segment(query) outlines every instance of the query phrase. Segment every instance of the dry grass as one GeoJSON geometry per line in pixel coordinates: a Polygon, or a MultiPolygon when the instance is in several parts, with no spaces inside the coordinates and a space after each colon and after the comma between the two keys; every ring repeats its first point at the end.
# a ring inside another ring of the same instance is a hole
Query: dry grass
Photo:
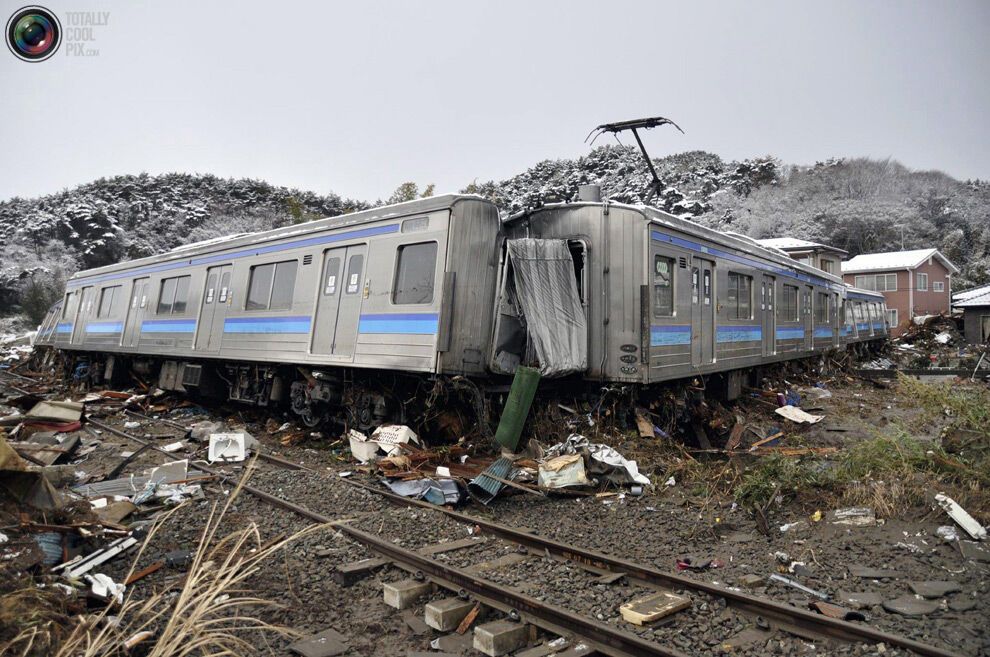
{"type": "MultiPolygon", "coordinates": [[[[45,651],[58,657],[110,657],[134,655],[124,647],[125,640],[143,632],[151,633],[141,645],[140,653],[149,657],[228,656],[254,654],[267,635],[294,636],[291,629],[270,624],[258,618],[258,610],[275,604],[247,593],[247,582],[261,567],[296,539],[320,528],[312,526],[292,536],[265,545],[254,522],[224,536],[217,535],[225,515],[254,468],[250,466],[221,509],[216,502],[210,512],[190,567],[176,594],[166,589],[145,597],[130,590],[119,609],[110,607],[95,616],[83,617],[57,650],[45,651]],[[110,623],[111,613],[119,619],[110,623]]],[[[38,627],[25,629],[2,653],[13,655],[37,654],[38,627]]],[[[180,506],[155,523],[132,566],[131,573],[154,535],[164,527],[173,514],[179,512],[180,506]]]]}

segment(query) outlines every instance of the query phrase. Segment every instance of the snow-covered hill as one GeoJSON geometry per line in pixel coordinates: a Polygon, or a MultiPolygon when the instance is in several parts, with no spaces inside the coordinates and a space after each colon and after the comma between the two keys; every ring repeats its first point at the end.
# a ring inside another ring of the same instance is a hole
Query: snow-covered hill
{"type": "MultiPolygon", "coordinates": [[[[761,237],[790,235],[827,242],[856,254],[862,252],[936,246],[964,270],[954,288],[990,280],[990,185],[984,182],[961,182],[939,172],[913,172],[892,161],[835,160],[808,167],[785,166],[770,156],[730,163],[713,154],[695,151],[654,160],[663,186],[653,205],[711,226],[761,237]]],[[[256,231],[367,208],[376,204],[270,185],[262,181],[187,174],[141,175],[102,179],[51,195],[30,199],[16,198],[0,203],[0,314],[27,314],[34,322],[58,296],[64,279],[77,270],[162,252],[186,243],[239,232],[256,231]]],[[[603,145],[576,159],[546,160],[505,181],[471,182],[462,190],[492,198],[506,214],[543,203],[573,198],[580,183],[598,183],[613,201],[641,203],[652,179],[636,148],[603,145]]],[[[416,185],[407,182],[390,201],[416,194],[416,185]]]]}

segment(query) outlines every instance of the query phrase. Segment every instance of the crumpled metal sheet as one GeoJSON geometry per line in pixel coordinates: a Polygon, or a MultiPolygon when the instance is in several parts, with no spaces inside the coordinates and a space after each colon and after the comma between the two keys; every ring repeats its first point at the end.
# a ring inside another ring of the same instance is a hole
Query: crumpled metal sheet
{"type": "Polygon", "coordinates": [[[545,377],[557,377],[586,370],[588,366],[587,339],[587,321],[581,302],[574,271],[574,262],[566,240],[523,238],[509,240],[506,245],[515,276],[515,292],[524,314],[528,336],[540,365],[540,373],[545,377]]]}

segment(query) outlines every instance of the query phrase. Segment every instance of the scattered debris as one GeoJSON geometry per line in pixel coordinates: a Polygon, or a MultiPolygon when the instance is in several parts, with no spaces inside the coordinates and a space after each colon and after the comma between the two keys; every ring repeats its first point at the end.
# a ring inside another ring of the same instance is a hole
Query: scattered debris
{"type": "Polygon", "coordinates": [[[828,513],[827,518],[831,524],[851,526],[875,526],[877,522],[874,509],[868,507],[849,507],[833,510],[828,513]]]}
{"type": "Polygon", "coordinates": [[[942,608],[939,602],[926,600],[913,595],[906,595],[895,599],[882,602],[883,608],[889,612],[898,614],[909,617],[919,617],[930,614],[942,608]]]}
{"type": "Polygon", "coordinates": [[[909,581],[908,585],[914,593],[928,599],[941,598],[951,593],[961,592],[962,588],[958,583],[950,581],[909,581]]]}
{"type": "Polygon", "coordinates": [[[825,601],[830,600],[830,595],[826,593],[810,588],[794,580],[775,573],[770,575],[769,580],[776,581],[794,588],[825,601]]]}
{"type": "Polygon", "coordinates": [[[562,488],[572,486],[587,486],[592,483],[586,477],[583,457],[579,454],[566,454],[542,461],[539,465],[539,477],[538,481],[541,488],[562,488]]]}
{"type": "Polygon", "coordinates": [[[209,441],[208,462],[213,463],[218,461],[233,462],[239,462],[244,461],[250,450],[254,449],[258,441],[245,430],[233,433],[218,433],[210,434],[209,441]]]}
{"type": "Polygon", "coordinates": [[[979,540],[983,540],[987,538],[987,530],[978,522],[964,509],[951,498],[942,493],[935,494],[935,502],[963,529],[974,539],[979,540]]]}
{"type": "Polygon", "coordinates": [[[661,591],[656,593],[627,602],[620,606],[620,612],[624,620],[635,625],[642,625],[653,622],[687,608],[691,606],[690,598],[667,591],[661,591]]]}
{"type": "Polygon", "coordinates": [[[303,638],[288,646],[288,650],[304,657],[333,657],[344,653],[351,649],[349,644],[344,636],[332,628],[318,634],[303,638]]]}
{"type": "Polygon", "coordinates": [[[800,424],[804,423],[813,424],[822,421],[825,416],[815,415],[810,414],[795,406],[788,404],[775,409],[775,413],[793,422],[800,424]]]}

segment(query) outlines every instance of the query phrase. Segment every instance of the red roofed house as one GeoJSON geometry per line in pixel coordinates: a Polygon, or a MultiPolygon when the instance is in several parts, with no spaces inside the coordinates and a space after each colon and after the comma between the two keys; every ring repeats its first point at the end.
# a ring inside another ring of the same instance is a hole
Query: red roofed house
{"type": "Polygon", "coordinates": [[[895,337],[903,332],[905,326],[914,316],[944,313],[949,314],[951,302],[951,276],[959,272],[958,268],[935,248],[905,251],[867,254],[862,254],[842,263],[841,268],[844,282],[856,287],[882,292],[886,300],[889,324],[895,337]]]}

